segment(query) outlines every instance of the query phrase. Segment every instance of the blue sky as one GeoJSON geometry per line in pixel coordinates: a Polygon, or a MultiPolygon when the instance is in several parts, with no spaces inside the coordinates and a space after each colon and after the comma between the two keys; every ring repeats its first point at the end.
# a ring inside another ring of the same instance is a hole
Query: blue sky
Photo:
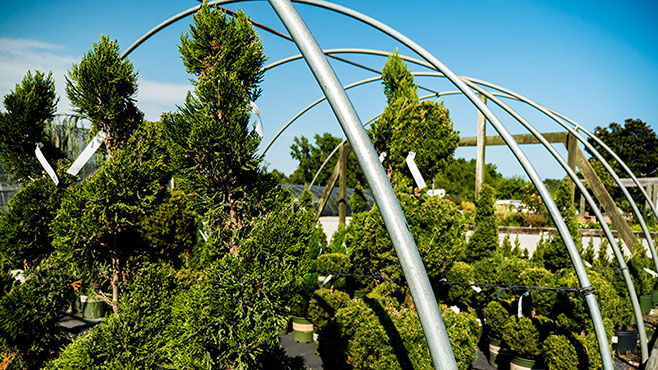
{"type": "MultiPolygon", "coordinates": [[[[508,88],[564,114],[589,129],[630,118],[642,119],[656,129],[658,122],[658,5],[651,1],[512,1],[492,0],[448,1],[336,1],[392,26],[418,43],[458,74],[482,79],[508,88]]],[[[109,35],[125,49],[152,27],[169,17],[198,3],[192,0],[132,1],[97,2],[96,1],[60,1],[0,2],[0,96],[7,94],[28,70],[53,71],[60,99],[59,111],[70,111],[64,92],[64,75],[103,34],[109,35]]],[[[189,18],[168,27],[138,48],[129,56],[140,76],[139,106],[150,120],[158,119],[161,111],[176,110],[190,87],[177,51],[180,33],[188,30],[189,18]]],[[[264,146],[287,120],[323,94],[305,64],[299,61],[266,72],[262,86],[263,94],[258,102],[264,125],[264,146]]],[[[410,51],[395,41],[364,25],[343,16],[305,5],[295,5],[323,48],[367,48],[412,55],[410,51]]],[[[269,167],[289,173],[297,166],[288,153],[294,136],[328,132],[342,137],[341,129],[325,102],[299,120],[275,143],[266,156],[269,167]]],[[[349,92],[361,119],[366,121],[383,110],[386,101],[380,83],[373,83],[349,92]]],[[[462,96],[447,96],[442,100],[450,110],[455,129],[463,136],[475,136],[476,112],[462,96]]],[[[266,1],[252,1],[238,4],[252,19],[281,31],[286,31],[266,1]]],[[[541,147],[527,145],[524,149],[543,178],[559,178],[565,175],[541,147]]],[[[524,175],[507,148],[490,146],[487,150],[487,161],[495,164],[505,176],[524,175]]],[[[293,44],[259,30],[270,63],[298,52],[293,44]]],[[[562,131],[560,127],[523,104],[509,103],[543,132],[562,131]]],[[[344,85],[375,75],[332,61],[344,85]]],[[[441,92],[455,89],[444,79],[424,77],[416,81],[441,92]]],[[[386,59],[379,57],[350,55],[346,57],[380,70],[386,59]]],[[[525,133],[523,129],[499,110],[493,111],[512,133],[525,133]]],[[[473,158],[475,149],[463,148],[457,150],[456,156],[473,158]]]]}

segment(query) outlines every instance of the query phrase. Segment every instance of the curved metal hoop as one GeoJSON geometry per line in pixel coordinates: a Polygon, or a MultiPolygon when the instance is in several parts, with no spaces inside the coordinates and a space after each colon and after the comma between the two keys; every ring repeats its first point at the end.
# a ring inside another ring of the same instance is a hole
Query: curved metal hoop
{"type": "MultiPolygon", "coordinates": [[[[473,91],[469,89],[468,85],[431,54],[405,36],[380,22],[348,8],[322,1],[314,0],[299,0],[295,2],[317,6],[346,15],[379,30],[402,43],[427,60],[433,68],[443,73],[493,125],[522,166],[544,202],[560,234],[566,245],[580,283],[582,287],[592,287],[574,242],[553,200],[523,151],[502,124],[486,105],[479,100],[473,91]]],[[[599,346],[602,361],[604,369],[613,369],[612,361],[600,312],[594,294],[590,293],[585,296],[599,346]]],[[[164,27],[196,11],[199,7],[195,7],[190,10],[181,13],[160,24],[158,30],[153,30],[141,38],[121,56],[125,56],[136,47],[164,27]]],[[[226,1],[212,1],[211,4],[224,4],[238,1],[224,0],[226,1]]],[[[429,343],[431,338],[427,338],[429,343]]]]}

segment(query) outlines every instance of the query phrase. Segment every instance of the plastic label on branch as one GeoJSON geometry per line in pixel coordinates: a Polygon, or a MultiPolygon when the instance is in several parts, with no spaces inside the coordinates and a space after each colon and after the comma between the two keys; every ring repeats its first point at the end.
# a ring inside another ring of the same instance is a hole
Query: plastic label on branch
{"type": "Polygon", "coordinates": [[[517,315],[520,319],[523,315],[522,310],[522,303],[523,297],[528,296],[529,294],[529,292],[526,292],[520,296],[518,304],[518,310],[517,315]]]}
{"type": "Polygon", "coordinates": [[[40,148],[44,145],[41,143],[37,143],[35,151],[35,154],[38,160],[47,173],[51,178],[56,186],[58,185],[59,181],[59,180],[54,170],[50,165],[43,154],[40,148]]]}
{"type": "Polygon", "coordinates": [[[382,164],[385,159],[387,155],[387,153],[386,152],[382,152],[379,156],[379,160],[382,164]]]}
{"type": "Polygon", "coordinates": [[[414,158],[415,160],[416,153],[414,152],[409,152],[408,156],[406,158],[406,162],[409,169],[418,187],[418,188],[422,189],[427,186],[416,164],[414,158]]]}
{"type": "Polygon", "coordinates": [[[97,150],[102,144],[107,136],[105,132],[101,130],[96,135],[87,145],[71,166],[66,172],[70,174],[75,176],[90,159],[91,157],[97,150]]]}
{"type": "Polygon", "coordinates": [[[645,267],[644,269],[643,267],[643,270],[651,275],[655,278],[658,277],[658,273],[657,273],[654,271],[645,267]]]}
{"type": "Polygon", "coordinates": [[[260,115],[260,111],[258,107],[253,101],[249,101],[250,108],[252,113],[257,117],[256,121],[254,124],[254,129],[256,132],[260,137],[262,139],[264,135],[263,131],[262,120],[260,115]]]}

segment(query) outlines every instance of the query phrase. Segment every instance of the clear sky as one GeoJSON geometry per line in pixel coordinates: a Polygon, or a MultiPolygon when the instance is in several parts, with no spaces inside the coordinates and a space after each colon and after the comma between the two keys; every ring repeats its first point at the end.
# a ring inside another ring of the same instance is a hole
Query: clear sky
{"type": "MultiPolygon", "coordinates": [[[[519,1],[487,0],[467,1],[448,0],[440,1],[336,1],[388,24],[414,40],[458,74],[485,80],[512,90],[566,115],[590,130],[629,118],[642,119],[656,129],[658,124],[658,4],[653,1],[519,1]]],[[[71,112],[64,91],[66,73],[103,33],[117,40],[124,50],[147,31],[169,17],[198,4],[191,0],[128,1],[120,0],[108,2],[69,0],[65,1],[0,2],[0,96],[7,94],[28,70],[53,71],[60,99],[59,111],[71,112]]],[[[140,76],[138,104],[148,119],[157,120],[161,112],[173,110],[181,103],[190,86],[177,51],[180,33],[188,29],[191,18],[187,18],[158,33],[129,56],[140,76]]],[[[263,94],[258,101],[264,127],[264,147],[287,121],[322,94],[306,65],[299,61],[266,72],[262,86],[263,94]]],[[[398,48],[401,54],[412,55],[410,51],[397,42],[354,20],[318,8],[297,4],[297,8],[323,48],[368,48],[390,52],[398,48]]],[[[295,136],[327,132],[343,137],[338,123],[324,102],[298,120],[272,147],[265,158],[269,166],[289,174],[297,166],[288,149],[295,136]]],[[[362,120],[368,120],[383,110],[386,103],[381,84],[376,82],[350,90],[349,94],[362,120]]],[[[442,99],[450,110],[455,129],[463,136],[475,136],[476,112],[463,96],[447,96],[442,99]]],[[[525,150],[542,178],[560,178],[565,174],[541,147],[525,145],[525,150]]],[[[266,1],[251,1],[238,5],[255,21],[284,32],[284,28],[266,1]]],[[[522,170],[507,148],[490,146],[487,150],[487,162],[494,163],[505,176],[523,175],[522,170]]],[[[270,63],[298,53],[294,44],[259,30],[270,63]]],[[[509,103],[543,132],[563,131],[557,125],[523,104],[509,103]]],[[[343,84],[349,84],[375,75],[332,60],[343,84]]],[[[446,80],[421,76],[417,83],[438,91],[456,90],[446,80]]],[[[379,70],[386,60],[382,57],[345,55],[350,59],[379,70]]],[[[527,132],[498,109],[493,111],[513,134],[527,132]]],[[[461,148],[456,156],[473,158],[474,148],[461,148]]],[[[490,125],[487,134],[495,134],[490,125]]]]}

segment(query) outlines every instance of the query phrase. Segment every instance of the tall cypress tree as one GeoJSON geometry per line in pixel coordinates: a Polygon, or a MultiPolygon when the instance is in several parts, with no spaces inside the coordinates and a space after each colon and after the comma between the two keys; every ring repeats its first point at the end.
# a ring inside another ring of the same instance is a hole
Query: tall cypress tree
{"type": "Polygon", "coordinates": [[[498,246],[498,231],[494,206],[494,190],[489,184],[484,184],[480,191],[475,214],[475,229],[469,240],[466,253],[467,262],[474,262],[492,256],[498,246]]]}
{"type": "Polygon", "coordinates": [[[420,101],[417,95],[417,87],[413,80],[413,76],[396,52],[388,58],[382,72],[385,94],[388,100],[388,105],[380,119],[373,123],[371,133],[373,144],[378,152],[386,152],[387,156],[383,163],[393,184],[397,189],[408,186],[413,180],[405,161],[409,152],[416,152],[416,157],[415,161],[424,179],[433,179],[450,161],[458,143],[459,137],[457,132],[453,130],[453,124],[449,117],[449,113],[442,102],[420,101]]]}
{"type": "Polygon", "coordinates": [[[57,100],[52,73],[46,74],[37,71],[33,74],[28,72],[20,83],[16,85],[15,89],[5,96],[3,101],[6,112],[0,112],[0,161],[5,171],[9,172],[19,181],[25,183],[36,179],[45,173],[35,154],[36,143],[42,143],[44,155],[54,166],[55,160],[63,157],[62,153],[51,144],[47,130],[47,123],[52,120],[56,111],[57,100]]]}
{"type": "Polygon", "coordinates": [[[259,166],[261,162],[256,153],[260,138],[251,126],[249,101],[255,101],[261,92],[257,85],[262,77],[262,65],[266,58],[259,40],[247,17],[241,12],[235,17],[217,16],[218,12],[204,5],[194,17],[195,24],[190,28],[190,33],[182,35],[179,49],[187,72],[195,76],[193,93],[188,95],[184,104],[178,112],[162,115],[170,145],[170,151],[178,182],[185,191],[195,194],[199,211],[205,218],[210,229],[214,229],[215,237],[229,242],[232,253],[237,253],[236,245],[230,241],[248,222],[249,216],[258,211],[253,208],[263,190],[274,186],[273,181],[267,177],[259,166]]]}

